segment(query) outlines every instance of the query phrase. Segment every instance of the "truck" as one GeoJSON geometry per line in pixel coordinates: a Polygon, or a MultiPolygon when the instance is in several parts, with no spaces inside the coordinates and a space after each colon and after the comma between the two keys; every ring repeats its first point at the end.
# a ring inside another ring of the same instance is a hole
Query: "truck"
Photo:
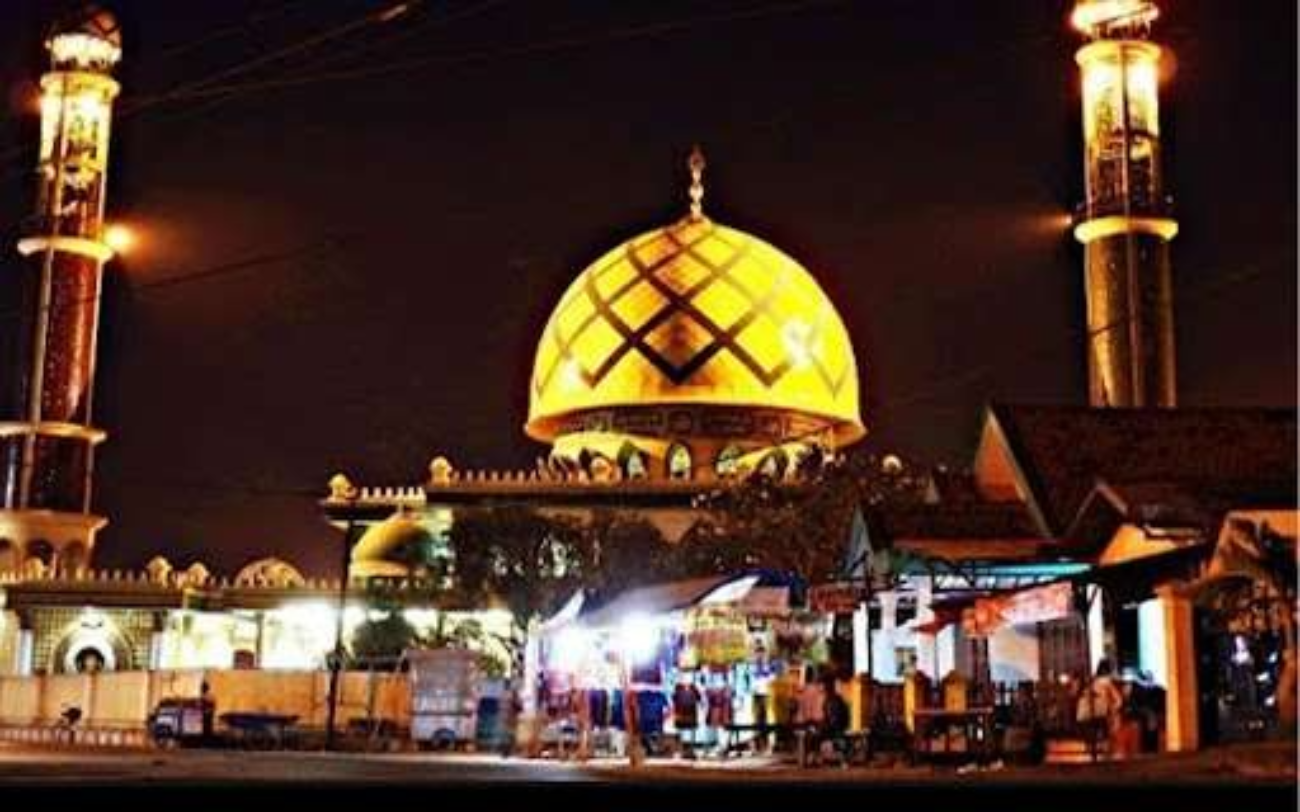
{"type": "Polygon", "coordinates": [[[479,696],[483,682],[476,653],[465,648],[410,649],[403,655],[408,667],[411,696],[411,736],[418,748],[455,749],[473,743],[476,737],[479,696]]]}

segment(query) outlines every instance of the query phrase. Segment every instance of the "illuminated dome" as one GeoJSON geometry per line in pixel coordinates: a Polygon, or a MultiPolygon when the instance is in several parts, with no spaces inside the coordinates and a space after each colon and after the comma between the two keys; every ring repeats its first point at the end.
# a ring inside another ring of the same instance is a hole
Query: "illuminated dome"
{"type": "Polygon", "coordinates": [[[299,570],[292,565],[278,558],[268,557],[253,561],[241,569],[234,579],[236,586],[249,587],[264,586],[286,588],[303,587],[306,582],[299,570]]]}
{"type": "Polygon", "coordinates": [[[859,382],[850,338],[835,308],[810,274],[796,261],[764,240],[696,215],[634,238],[603,255],[573,282],[552,314],[538,346],[531,385],[527,434],[547,443],[567,434],[606,430],[592,415],[648,406],[755,407],[789,417],[786,439],[811,431],[823,431],[834,445],[848,444],[866,433],[859,416],[859,382]]]}

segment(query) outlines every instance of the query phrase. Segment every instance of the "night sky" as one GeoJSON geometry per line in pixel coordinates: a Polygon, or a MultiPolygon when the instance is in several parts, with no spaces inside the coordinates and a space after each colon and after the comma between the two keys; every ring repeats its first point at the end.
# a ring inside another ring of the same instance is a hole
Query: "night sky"
{"type": "MultiPolygon", "coordinates": [[[[522,436],[533,348],[552,306],[576,273],[615,243],[685,214],[689,146],[699,141],[708,155],[705,211],[721,222],[759,234],[801,260],[835,300],[855,342],[871,444],[928,462],[968,462],[982,405],[990,399],[1075,404],[1086,399],[1081,250],[1068,235],[1065,216],[1082,196],[1077,76],[1068,0],[904,0],[609,3],[469,0],[430,3],[392,21],[321,38],[386,2],[121,1],[126,40],[121,117],[115,132],[110,210],[142,231],[140,249],[111,269],[97,391],[97,423],[111,433],[97,467],[97,507],[113,522],[99,539],[98,565],[136,567],[156,552],[229,572],[254,556],[277,554],[319,574],[331,571],[338,537],[321,521],[314,501],[336,470],[368,484],[415,484],[436,452],[464,467],[528,468],[544,449],[522,436]],[[195,85],[220,74],[207,89],[243,85],[236,95],[197,95],[195,85]],[[317,37],[326,41],[273,59],[267,55],[317,37]],[[198,279],[163,286],[159,281],[208,271],[198,279]]],[[[1183,230],[1173,247],[1181,404],[1294,406],[1296,388],[1296,4],[1287,0],[1166,0],[1155,38],[1176,51],[1162,94],[1168,179],[1183,230]]],[[[36,119],[31,111],[33,82],[44,65],[39,43],[53,2],[0,2],[0,81],[9,93],[0,135],[0,235],[9,247],[29,199],[36,119]]]]}

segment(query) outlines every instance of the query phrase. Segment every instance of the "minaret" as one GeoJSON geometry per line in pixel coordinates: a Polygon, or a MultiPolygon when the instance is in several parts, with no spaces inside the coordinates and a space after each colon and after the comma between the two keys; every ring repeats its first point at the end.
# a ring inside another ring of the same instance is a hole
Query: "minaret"
{"type": "Polygon", "coordinates": [[[1082,72],[1082,91],[1086,196],[1073,232],[1085,249],[1090,404],[1095,407],[1174,407],[1176,398],[1175,351],[1169,243],[1178,231],[1163,184],[1158,103],[1158,69],[1163,49],[1146,39],[1159,11],[1151,0],[1078,0],[1071,21],[1090,41],[1075,55],[1082,72]]]}
{"type": "Polygon", "coordinates": [[[115,253],[105,241],[104,216],[112,105],[120,86],[110,75],[121,54],[121,37],[113,16],[92,6],[55,26],[46,42],[51,67],[41,80],[41,122],[35,210],[16,248],[23,258],[0,282],[14,288],[22,305],[21,317],[3,328],[15,331],[16,357],[3,359],[3,420],[0,435],[0,566],[24,566],[36,558],[48,567],[71,571],[88,563],[97,533],[108,521],[90,513],[94,449],[107,435],[92,425],[92,397],[103,266],[115,253]]]}

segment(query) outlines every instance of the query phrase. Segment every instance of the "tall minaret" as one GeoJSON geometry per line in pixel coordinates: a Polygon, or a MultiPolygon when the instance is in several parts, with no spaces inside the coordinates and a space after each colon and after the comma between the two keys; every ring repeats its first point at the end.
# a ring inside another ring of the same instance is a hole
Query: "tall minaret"
{"type": "Polygon", "coordinates": [[[3,359],[0,449],[0,567],[27,566],[34,560],[62,570],[73,570],[88,563],[97,533],[108,521],[90,513],[94,449],[107,435],[92,425],[92,397],[103,266],[114,254],[105,240],[104,217],[112,105],[120,86],[110,75],[121,54],[121,37],[114,17],[92,6],[55,26],[45,44],[51,66],[41,79],[41,123],[35,210],[16,248],[24,259],[0,279],[0,284],[12,286],[22,304],[22,316],[2,329],[15,331],[16,356],[3,359]]]}
{"type": "Polygon", "coordinates": [[[1164,192],[1159,124],[1158,68],[1163,49],[1146,39],[1159,11],[1151,0],[1078,0],[1071,21],[1090,40],[1075,56],[1081,69],[1086,197],[1073,234],[1085,247],[1090,405],[1097,407],[1174,407],[1176,398],[1175,351],[1169,243],[1179,230],[1164,192]]]}

